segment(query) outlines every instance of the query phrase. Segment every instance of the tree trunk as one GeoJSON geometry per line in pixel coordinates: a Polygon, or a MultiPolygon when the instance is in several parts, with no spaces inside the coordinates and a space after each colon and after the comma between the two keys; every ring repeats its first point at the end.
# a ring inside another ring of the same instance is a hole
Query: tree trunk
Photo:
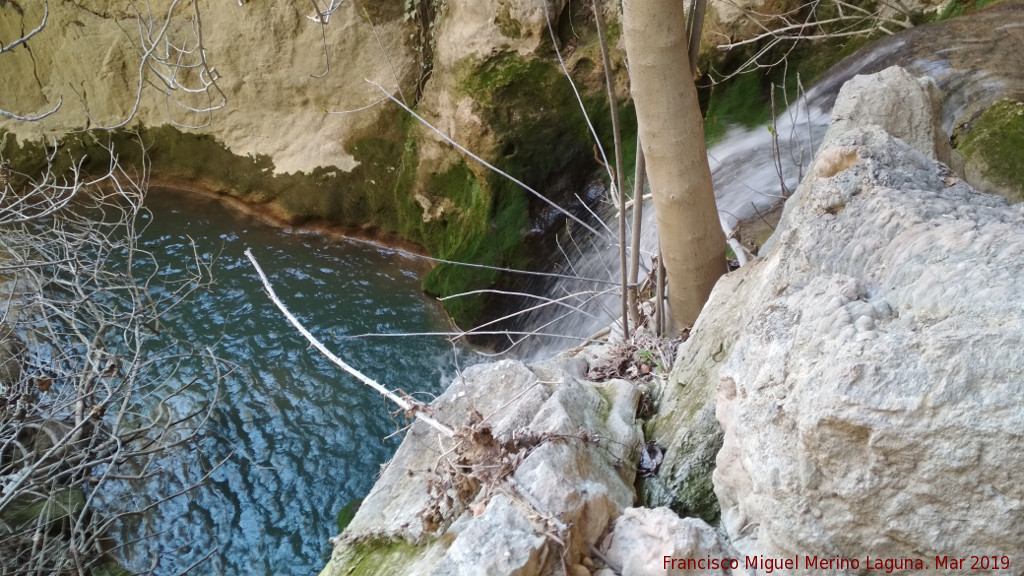
{"type": "Polygon", "coordinates": [[[684,3],[678,0],[623,0],[623,32],[628,58],[631,89],[637,114],[638,134],[646,158],[648,179],[651,186],[669,287],[669,301],[672,319],[678,328],[693,324],[718,278],[726,272],[725,239],[717,213],[704,141],[703,125],[689,63],[684,3]]]}

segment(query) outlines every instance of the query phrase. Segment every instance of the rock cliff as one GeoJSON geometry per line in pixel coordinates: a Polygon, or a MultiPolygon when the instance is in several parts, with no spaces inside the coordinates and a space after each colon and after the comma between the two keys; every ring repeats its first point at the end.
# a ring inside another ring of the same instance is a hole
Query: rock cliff
{"type": "Polygon", "coordinates": [[[61,137],[75,129],[117,126],[135,115],[133,125],[194,127],[216,139],[237,156],[267,156],[275,173],[309,172],[319,167],[351,171],[358,163],[349,146],[390,110],[380,106],[355,115],[329,113],[370,106],[382,95],[363,78],[374,80],[392,92],[412,90],[418,67],[413,49],[402,41],[405,31],[400,2],[379,2],[364,15],[354,9],[337,10],[324,28],[311,20],[313,6],[256,2],[202,2],[196,11],[186,2],[150,2],[151,10],[138,14],[129,2],[78,0],[71,2],[4,2],[0,32],[7,43],[45,21],[45,27],[22,48],[3,55],[3,87],[0,91],[0,108],[21,115],[37,114],[63,102],[56,114],[34,123],[3,121],[0,127],[22,139],[61,137]],[[150,69],[140,69],[142,52],[155,40],[150,69]],[[199,78],[191,67],[202,65],[204,59],[212,71],[199,78]],[[211,81],[216,83],[196,93],[188,93],[211,81]],[[199,114],[186,108],[214,110],[199,114]]]}

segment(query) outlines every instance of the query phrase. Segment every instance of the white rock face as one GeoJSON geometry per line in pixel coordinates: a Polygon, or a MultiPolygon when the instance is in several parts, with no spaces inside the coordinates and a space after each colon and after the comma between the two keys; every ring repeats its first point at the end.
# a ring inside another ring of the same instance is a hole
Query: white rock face
{"type": "MultiPolygon", "coordinates": [[[[725,527],[741,553],[766,557],[805,556],[857,559],[862,570],[886,559],[914,559],[933,569],[937,556],[1012,555],[1024,547],[1024,484],[1018,478],[1024,463],[1024,361],[1020,353],[1024,316],[1024,208],[974,191],[934,159],[897,140],[873,123],[830,135],[809,177],[787,207],[787,217],[769,253],[719,286],[712,298],[746,300],[741,329],[718,368],[718,418],[726,434],[713,477],[725,527]]],[[[896,563],[892,573],[915,574],[921,571],[896,563]]],[[[854,110],[856,102],[839,103],[837,110],[854,110]]],[[[874,109],[902,110],[902,106],[878,104],[874,109]]],[[[857,93],[844,90],[839,100],[857,93]]],[[[832,573],[861,573],[853,568],[832,573]]]]}
{"type": "MultiPolygon", "coordinates": [[[[611,532],[603,543],[604,552],[609,561],[620,570],[621,576],[660,576],[666,574],[685,574],[693,576],[746,575],[745,561],[720,533],[703,521],[695,518],[680,518],[671,510],[662,507],[653,509],[639,508],[628,508],[615,522],[611,532]]],[[[607,570],[609,576],[614,572],[607,570]]]]}
{"type": "Polygon", "coordinates": [[[543,442],[523,456],[509,479],[483,487],[468,500],[447,509],[436,531],[423,521],[431,506],[428,486],[443,459],[453,457],[449,443],[425,425],[414,425],[337,544],[323,576],[342,575],[363,560],[381,564],[383,573],[453,575],[549,575],[563,554],[563,548],[545,535],[558,533],[558,525],[574,527],[564,537],[567,560],[571,566],[590,555],[589,546],[596,545],[610,524],[634,499],[633,483],[642,435],[634,417],[638,393],[633,385],[620,379],[598,384],[582,380],[585,364],[582,360],[528,366],[513,360],[469,367],[432,406],[435,418],[454,425],[470,422],[474,412],[486,418],[494,437],[500,441],[531,434],[547,435],[543,442]],[[368,560],[360,545],[375,540],[377,555],[368,560]],[[403,553],[400,542],[412,542],[403,553]]]}

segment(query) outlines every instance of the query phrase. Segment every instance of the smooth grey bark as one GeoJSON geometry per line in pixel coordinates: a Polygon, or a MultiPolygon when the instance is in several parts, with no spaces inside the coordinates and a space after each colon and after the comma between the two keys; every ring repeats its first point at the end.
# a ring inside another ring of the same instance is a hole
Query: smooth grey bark
{"type": "Polygon", "coordinates": [[[669,287],[669,302],[673,321],[679,328],[693,324],[718,278],[726,272],[725,239],[717,213],[704,141],[703,126],[689,60],[684,3],[675,0],[623,0],[623,30],[629,64],[631,87],[637,114],[639,140],[643,148],[655,207],[669,287]]]}

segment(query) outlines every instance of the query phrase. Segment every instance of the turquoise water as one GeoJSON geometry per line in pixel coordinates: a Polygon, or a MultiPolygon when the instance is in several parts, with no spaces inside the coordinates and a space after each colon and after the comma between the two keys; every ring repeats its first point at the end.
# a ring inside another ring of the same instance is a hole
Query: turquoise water
{"type": "MultiPolygon", "coordinates": [[[[227,458],[201,488],[170,501],[118,536],[121,540],[144,534],[158,534],[133,546],[128,567],[141,571],[156,562],[156,574],[175,574],[213,552],[194,573],[299,575],[316,574],[329,554],[328,538],[337,533],[335,515],[346,503],[370,491],[380,467],[397,448],[399,437],[384,440],[401,426],[378,395],[319,356],[284,319],[265,294],[243,251],[250,247],[282,299],[316,336],[358,369],[384,384],[430,400],[453,379],[456,364],[452,345],[440,337],[342,339],[354,334],[445,331],[451,328],[438,304],[418,290],[422,264],[380,248],[311,234],[297,234],[275,229],[199,196],[152,191],[146,205],[153,214],[142,244],[156,255],[170,277],[192,254],[191,237],[202,254],[217,255],[213,271],[215,285],[171,313],[164,326],[194,345],[211,347],[219,356],[242,367],[223,381],[217,393],[210,386],[192,396],[197,403],[218,394],[218,404],[198,450],[185,455],[172,475],[202,475],[227,458]]],[[[168,491],[172,483],[163,475],[144,489],[168,491]]],[[[470,354],[459,350],[462,364],[470,354]]]]}

